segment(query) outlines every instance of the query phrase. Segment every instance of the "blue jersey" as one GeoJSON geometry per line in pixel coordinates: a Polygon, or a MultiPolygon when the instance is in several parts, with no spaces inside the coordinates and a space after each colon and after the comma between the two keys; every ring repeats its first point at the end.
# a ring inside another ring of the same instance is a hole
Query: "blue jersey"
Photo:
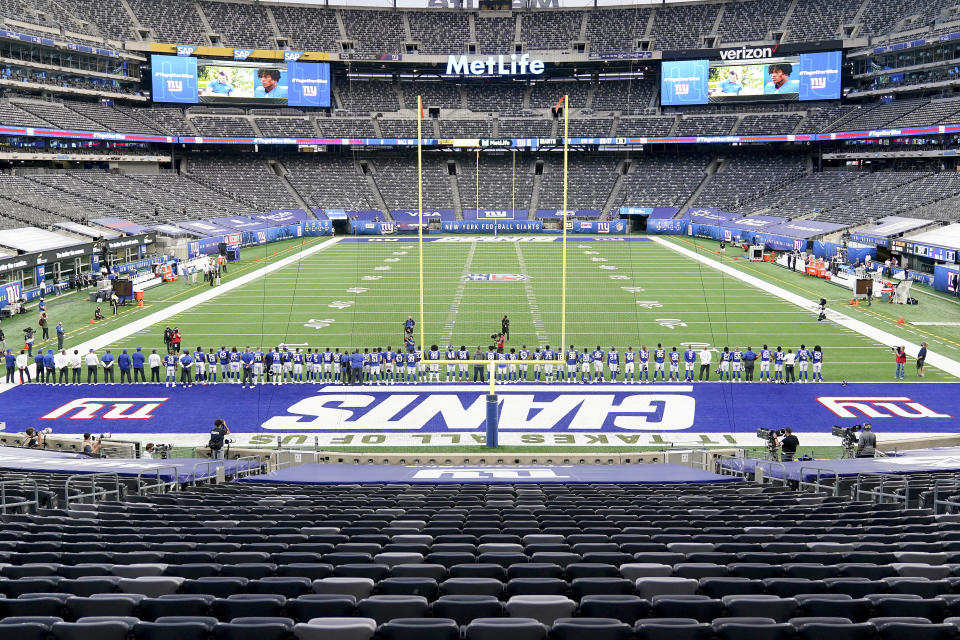
{"type": "Polygon", "coordinates": [[[630,363],[635,361],[635,359],[636,353],[631,350],[629,350],[624,353],[624,359],[626,363],[630,363]]]}
{"type": "Polygon", "coordinates": [[[397,365],[402,365],[405,359],[405,354],[402,352],[398,351],[395,355],[395,361],[397,365]]]}
{"type": "Polygon", "coordinates": [[[812,353],[813,357],[813,362],[816,363],[822,362],[823,358],[823,356],[822,352],[818,350],[814,350],[812,353]]]}
{"type": "Polygon", "coordinates": [[[532,359],[536,361],[541,361],[543,358],[543,353],[538,350],[535,350],[532,355],[532,359]]]}
{"type": "Polygon", "coordinates": [[[374,366],[380,366],[383,355],[379,352],[375,352],[371,354],[370,363],[374,366]]]}
{"type": "Polygon", "coordinates": [[[323,351],[322,358],[323,362],[328,364],[333,362],[333,353],[328,350],[324,352],[323,351]]]}
{"type": "Polygon", "coordinates": [[[332,361],[337,364],[341,363],[342,355],[339,351],[335,351],[332,356],[332,361]]]}
{"type": "Polygon", "coordinates": [[[670,354],[670,360],[671,364],[675,365],[679,363],[680,359],[680,353],[676,351],[671,351],[670,354]]]}
{"type": "Polygon", "coordinates": [[[641,362],[646,363],[648,362],[649,358],[649,352],[645,350],[641,350],[639,353],[639,358],[641,362]]]}
{"type": "Polygon", "coordinates": [[[207,352],[206,357],[207,361],[211,366],[215,366],[217,362],[217,352],[212,351],[208,353],[207,352]]]}
{"type": "Polygon", "coordinates": [[[610,350],[607,355],[608,363],[611,364],[619,364],[619,353],[614,350],[610,350]]]}
{"type": "Polygon", "coordinates": [[[486,360],[491,361],[496,360],[497,355],[496,352],[492,351],[486,351],[485,356],[486,360]]]}
{"type": "Polygon", "coordinates": [[[530,351],[526,349],[521,349],[519,353],[519,359],[522,360],[529,360],[530,358],[530,351]]]}
{"type": "Polygon", "coordinates": [[[760,353],[761,359],[763,361],[769,361],[771,357],[771,351],[768,349],[762,349],[760,353]]]}
{"type": "Polygon", "coordinates": [[[240,354],[239,352],[231,351],[229,355],[229,359],[231,363],[238,362],[240,361],[240,354]]]}
{"type": "MultiPolygon", "coordinates": [[[[280,358],[281,362],[286,363],[291,361],[292,355],[288,350],[284,349],[284,350],[280,352],[280,358]]],[[[232,355],[231,358],[232,360],[232,355]]]]}
{"type": "Polygon", "coordinates": [[[221,350],[217,353],[221,364],[226,365],[229,361],[229,352],[225,350],[221,350]]]}
{"type": "Polygon", "coordinates": [[[456,350],[449,349],[446,352],[446,356],[444,357],[448,360],[457,360],[457,354],[456,350]]]}
{"type": "Polygon", "coordinates": [[[551,361],[555,359],[555,356],[553,350],[547,349],[542,352],[542,356],[543,360],[547,360],[551,361]]]}
{"type": "Polygon", "coordinates": [[[370,363],[371,358],[369,353],[366,353],[362,354],[362,364],[365,365],[369,365],[370,363]]]}
{"type": "Polygon", "coordinates": [[[194,359],[197,363],[201,363],[205,361],[205,353],[200,350],[199,350],[194,353],[194,359]]]}
{"type": "Polygon", "coordinates": [[[303,361],[303,354],[299,353],[300,352],[296,352],[290,355],[293,362],[297,364],[301,364],[303,361]]]}
{"type": "Polygon", "coordinates": [[[783,363],[784,354],[781,350],[777,350],[774,355],[775,363],[779,365],[783,363]]]}
{"type": "Polygon", "coordinates": [[[807,349],[800,349],[797,353],[797,360],[803,362],[807,361],[811,355],[807,349]]]}
{"type": "Polygon", "coordinates": [[[461,360],[469,360],[470,358],[470,352],[467,350],[460,350],[458,353],[458,359],[461,360]]]}
{"type": "Polygon", "coordinates": [[[665,359],[665,349],[659,348],[655,350],[654,358],[657,363],[663,363],[665,359]]]}
{"type": "Polygon", "coordinates": [[[396,354],[392,351],[387,351],[383,356],[384,363],[388,363],[393,364],[395,361],[396,354]]]}
{"type": "Polygon", "coordinates": [[[742,360],[743,355],[742,351],[738,350],[734,350],[732,354],[732,358],[734,362],[741,362],[742,360]]]}
{"type": "Polygon", "coordinates": [[[439,360],[440,358],[440,354],[439,350],[428,350],[428,359],[431,360],[439,360]]]}
{"type": "Polygon", "coordinates": [[[254,352],[254,362],[257,363],[262,363],[264,359],[264,355],[262,351],[258,351],[254,352]]]}
{"type": "Polygon", "coordinates": [[[579,352],[576,350],[568,350],[566,353],[566,361],[568,365],[572,365],[576,364],[579,359],[579,352]]]}
{"type": "Polygon", "coordinates": [[[687,349],[684,353],[684,361],[687,363],[694,363],[696,359],[696,352],[691,349],[687,349]]]}
{"type": "Polygon", "coordinates": [[[164,357],[164,362],[165,366],[171,367],[176,366],[177,358],[173,354],[169,354],[164,357]]]}
{"type": "Polygon", "coordinates": [[[498,361],[503,361],[503,365],[501,366],[505,366],[505,362],[507,358],[507,354],[503,352],[498,352],[496,355],[498,361]]]}
{"type": "Polygon", "coordinates": [[[412,368],[415,366],[417,359],[417,355],[416,351],[411,351],[406,354],[406,362],[408,367],[412,368]]]}
{"type": "Polygon", "coordinates": [[[602,362],[604,357],[604,352],[601,350],[594,350],[592,353],[592,358],[593,360],[598,362],[602,362]]]}
{"type": "Polygon", "coordinates": [[[180,357],[180,362],[183,367],[190,367],[193,363],[193,359],[189,353],[185,353],[180,357]]]}
{"type": "Polygon", "coordinates": [[[720,353],[721,361],[729,362],[731,358],[731,355],[729,351],[725,351],[720,353]]]}

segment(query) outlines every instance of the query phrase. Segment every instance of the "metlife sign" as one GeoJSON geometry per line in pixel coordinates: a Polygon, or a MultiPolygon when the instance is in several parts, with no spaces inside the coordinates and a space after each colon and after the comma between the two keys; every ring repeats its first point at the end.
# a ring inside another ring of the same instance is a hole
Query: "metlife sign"
{"type": "Polygon", "coordinates": [[[541,59],[531,59],[528,54],[512,54],[508,56],[501,55],[470,59],[467,55],[458,56],[454,55],[449,55],[446,67],[446,75],[453,76],[477,77],[482,76],[515,76],[538,75],[543,74],[546,65],[541,59]]]}

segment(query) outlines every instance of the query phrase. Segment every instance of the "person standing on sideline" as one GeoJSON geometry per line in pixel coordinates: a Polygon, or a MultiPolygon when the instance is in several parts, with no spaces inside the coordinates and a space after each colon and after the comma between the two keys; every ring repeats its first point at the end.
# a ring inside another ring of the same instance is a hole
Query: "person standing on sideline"
{"type": "Polygon", "coordinates": [[[902,346],[896,346],[891,348],[894,353],[896,366],[895,373],[895,379],[901,380],[904,379],[906,357],[905,348],[902,346]]]}
{"type": "Polygon", "coordinates": [[[918,353],[916,361],[916,368],[918,377],[924,377],[925,369],[925,360],[927,353],[927,342],[921,342],[921,347],[918,353]]]}
{"type": "Polygon", "coordinates": [[[872,432],[872,428],[869,423],[865,423],[857,444],[856,455],[857,458],[871,458],[875,457],[876,451],[876,436],[872,432]]]}
{"type": "Polygon", "coordinates": [[[87,367],[87,384],[98,382],[98,375],[99,359],[93,349],[90,349],[88,353],[85,357],[85,363],[87,367]]]}
{"type": "Polygon", "coordinates": [[[64,343],[65,333],[62,322],[58,322],[56,326],[56,332],[58,344],[58,350],[62,350],[64,343]]]}
{"type": "Polygon", "coordinates": [[[40,326],[42,331],[42,335],[41,339],[44,340],[49,339],[49,334],[48,317],[46,311],[41,311],[38,321],[38,326],[40,326]]]}
{"type": "Polygon", "coordinates": [[[19,355],[17,355],[15,360],[17,369],[19,373],[20,384],[28,383],[32,381],[28,367],[29,365],[29,359],[26,354],[25,350],[21,350],[19,355]]]}
{"type": "Polygon", "coordinates": [[[750,382],[754,382],[754,376],[755,362],[757,358],[757,353],[752,351],[752,347],[748,346],[746,351],[742,355],[744,370],[744,376],[746,381],[750,382]]]}
{"type": "Polygon", "coordinates": [[[794,461],[799,444],[799,440],[792,433],[792,429],[788,427],[784,429],[785,434],[780,443],[781,449],[781,462],[790,462],[794,461]]]}
{"type": "Polygon", "coordinates": [[[700,364],[698,381],[709,381],[709,376],[712,360],[712,354],[708,347],[705,345],[699,353],[699,360],[700,364]]]}
{"type": "Polygon", "coordinates": [[[130,371],[132,364],[130,356],[127,352],[127,349],[124,348],[117,358],[117,363],[120,373],[120,383],[132,383],[131,373],[130,371]]]}
{"type": "Polygon", "coordinates": [[[160,383],[160,369],[162,361],[155,348],[154,348],[148,358],[148,365],[151,371],[150,383],[160,383]]]}
{"type": "MultiPolygon", "coordinates": [[[[34,358],[36,372],[35,382],[41,384],[45,383],[45,376],[44,355],[40,349],[34,358]]],[[[28,359],[31,357],[28,351],[28,359]]]]}
{"type": "Polygon", "coordinates": [[[80,381],[81,363],[81,357],[78,350],[75,349],[69,359],[70,360],[71,374],[71,384],[80,384],[81,380],[80,381]]]}
{"type": "Polygon", "coordinates": [[[133,382],[146,382],[144,369],[145,357],[140,346],[138,346],[131,357],[133,369],[133,382]]]}
{"type": "Polygon", "coordinates": [[[49,385],[56,384],[56,357],[53,352],[53,349],[48,349],[47,353],[44,356],[44,362],[46,382],[49,385]]]}
{"type": "Polygon", "coordinates": [[[504,315],[501,322],[501,332],[505,339],[509,341],[510,335],[510,321],[507,315],[504,315]]]}
{"type": "Polygon", "coordinates": [[[193,362],[193,358],[188,349],[180,356],[179,361],[181,368],[181,375],[180,379],[181,383],[184,387],[192,386],[193,380],[193,372],[192,368],[193,362]]]}
{"type": "Polygon", "coordinates": [[[785,382],[790,383],[796,382],[794,371],[794,367],[796,355],[791,351],[793,350],[789,348],[784,356],[785,376],[785,382]]]}
{"type": "Polygon", "coordinates": [[[55,366],[57,374],[57,385],[66,384],[69,380],[69,360],[68,356],[64,350],[62,350],[55,355],[55,366]]]}
{"type": "Polygon", "coordinates": [[[107,349],[101,358],[101,362],[103,367],[104,377],[104,382],[112,384],[115,382],[113,364],[114,366],[115,360],[109,349],[107,349]]]}
{"type": "Polygon", "coordinates": [[[7,349],[5,355],[6,377],[6,383],[11,384],[15,382],[14,374],[17,366],[16,357],[10,349],[7,349]]]}

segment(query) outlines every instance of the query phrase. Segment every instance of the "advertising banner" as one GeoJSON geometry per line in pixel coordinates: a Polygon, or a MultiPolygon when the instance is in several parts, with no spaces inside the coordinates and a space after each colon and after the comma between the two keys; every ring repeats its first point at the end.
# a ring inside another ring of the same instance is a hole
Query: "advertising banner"
{"type": "Polygon", "coordinates": [[[452,233],[481,233],[506,232],[543,232],[543,222],[536,220],[518,220],[484,221],[479,220],[473,221],[463,220],[465,221],[445,221],[441,223],[441,231],[452,233]]]}

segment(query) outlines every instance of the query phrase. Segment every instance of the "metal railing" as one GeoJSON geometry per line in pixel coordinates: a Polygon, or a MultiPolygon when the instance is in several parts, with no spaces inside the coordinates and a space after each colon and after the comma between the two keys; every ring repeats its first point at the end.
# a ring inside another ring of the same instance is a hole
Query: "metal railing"
{"type": "Polygon", "coordinates": [[[797,486],[800,492],[811,488],[813,492],[820,493],[828,493],[831,495],[838,495],[839,487],[839,475],[833,470],[816,467],[806,467],[802,466],[799,470],[799,478],[797,482],[797,486]],[[806,480],[806,472],[816,472],[812,482],[806,480]],[[832,484],[823,483],[826,478],[833,478],[832,484]]]}
{"type": "Polygon", "coordinates": [[[720,475],[738,477],[746,479],[748,476],[745,465],[746,459],[742,457],[728,456],[716,456],[714,460],[714,472],[720,475]]]}
{"type": "Polygon", "coordinates": [[[95,504],[111,496],[117,501],[122,500],[122,494],[120,481],[118,473],[105,473],[77,474],[69,476],[64,484],[65,504],[65,509],[70,510],[75,501],[81,504],[95,504]],[[98,479],[113,483],[113,489],[102,488],[97,485],[98,479]],[[76,495],[71,494],[71,486],[77,486],[82,492],[76,495]],[[84,484],[89,484],[90,488],[89,493],[82,493],[84,484]]]}
{"type": "Polygon", "coordinates": [[[788,485],[788,481],[786,469],[784,463],[776,461],[757,459],[755,465],[755,478],[759,484],[769,484],[788,485]],[[772,473],[774,469],[778,469],[781,473],[779,478],[772,473]]]}
{"type": "Polygon", "coordinates": [[[960,484],[956,478],[942,478],[935,481],[933,487],[933,502],[932,506],[935,514],[956,514],[960,513],[960,484]]]}
{"type": "Polygon", "coordinates": [[[165,465],[142,471],[137,476],[137,491],[138,495],[145,495],[152,492],[161,493],[168,491],[179,491],[178,467],[171,465],[165,465]],[[172,479],[168,481],[163,480],[161,473],[172,469],[172,479]],[[144,482],[151,474],[155,474],[156,478],[156,483],[144,482]]]}
{"type": "Polygon", "coordinates": [[[269,460],[264,460],[257,456],[243,456],[235,459],[238,464],[237,470],[232,477],[235,479],[257,475],[263,473],[268,464],[269,460]],[[244,462],[250,464],[245,468],[241,468],[244,462]]]}
{"type": "Polygon", "coordinates": [[[36,480],[26,478],[22,479],[0,481],[0,514],[6,515],[9,509],[16,509],[22,507],[28,507],[32,506],[34,511],[39,510],[39,487],[36,480]],[[33,500],[18,499],[15,501],[8,502],[7,491],[7,487],[18,487],[17,493],[21,493],[24,489],[23,485],[32,485],[33,494],[33,500]]]}
{"type": "Polygon", "coordinates": [[[868,501],[876,503],[883,503],[888,502],[901,503],[905,509],[909,501],[909,485],[907,477],[902,475],[875,473],[859,473],[852,490],[852,496],[855,501],[868,501]],[[902,492],[894,492],[897,488],[902,492]]]}

